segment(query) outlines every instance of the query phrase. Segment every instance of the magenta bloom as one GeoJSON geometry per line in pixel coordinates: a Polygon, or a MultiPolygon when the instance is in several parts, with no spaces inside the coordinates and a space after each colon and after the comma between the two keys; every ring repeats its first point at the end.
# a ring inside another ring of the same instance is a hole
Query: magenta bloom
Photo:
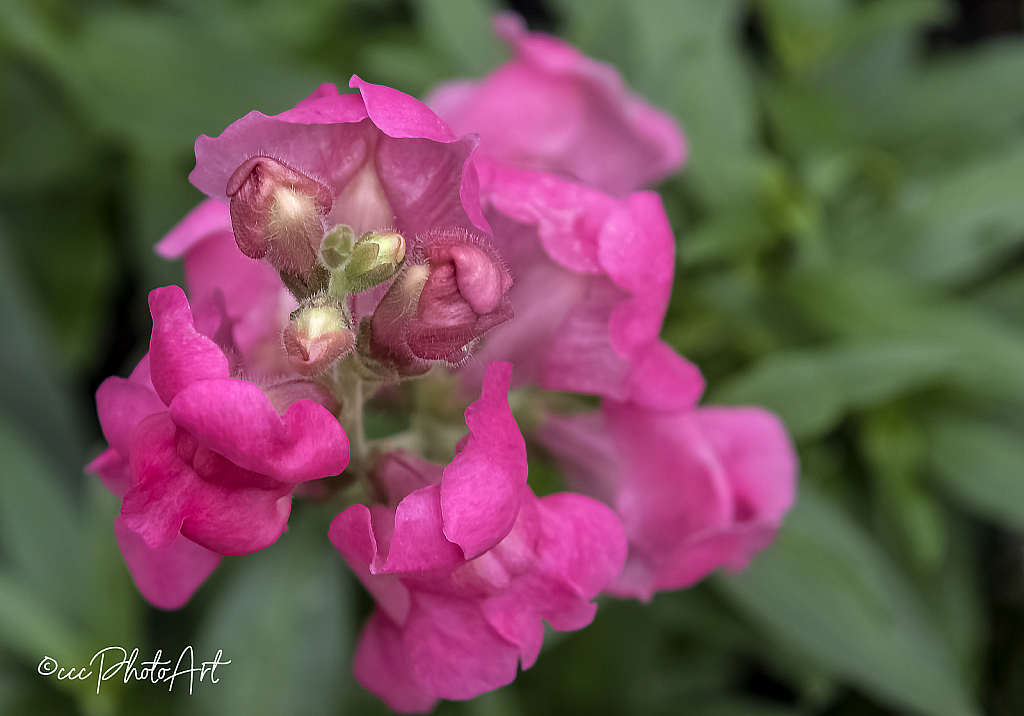
{"type": "Polygon", "coordinates": [[[364,630],[355,657],[355,673],[360,682],[399,712],[429,712],[438,698],[468,699],[513,681],[519,664],[528,669],[537,660],[543,637],[542,618],[559,630],[576,630],[590,623],[597,607],[589,601],[619,573],[626,555],[622,527],[609,509],[582,495],[560,494],[538,499],[526,485],[527,466],[524,443],[506,402],[511,365],[491,364],[485,376],[481,398],[465,411],[469,433],[455,459],[445,468],[402,453],[391,453],[378,465],[376,477],[387,491],[387,505],[350,507],[333,520],[329,537],[377,600],[378,607],[364,630]]]}
{"type": "Polygon", "coordinates": [[[709,407],[667,413],[631,404],[606,401],[600,413],[550,419],[540,436],[555,454],[573,485],[613,506],[625,527],[630,546],[626,567],[608,591],[618,596],[649,600],[655,591],[687,587],[720,566],[739,572],[769,543],[795,498],[796,458],[786,430],[772,413],[755,407],[709,407]]]}
{"type": "Polygon", "coordinates": [[[195,330],[187,300],[179,287],[154,289],[149,298],[154,324],[150,353],[129,379],[107,378],[96,393],[100,422],[111,446],[89,466],[123,502],[116,530],[120,546],[143,594],[160,607],[180,606],[216,565],[217,555],[250,553],[272,544],[285,528],[295,484],[340,473],[348,463],[348,440],[333,414],[309,397],[323,399],[313,385],[292,380],[263,390],[256,385],[231,377],[228,358],[213,341],[195,330]]]}
{"type": "Polygon", "coordinates": [[[233,234],[227,205],[209,198],[198,205],[156,245],[156,253],[167,259],[184,257],[185,280],[196,330],[213,339],[222,347],[235,349],[248,371],[257,374],[283,374],[290,370],[281,345],[281,329],[297,305],[269,264],[246,257],[239,250],[233,234]]]}
{"type": "Polygon", "coordinates": [[[436,88],[426,102],[458,133],[478,133],[481,139],[480,152],[485,156],[516,167],[546,171],[593,186],[617,196],[656,183],[680,167],[685,157],[685,142],[674,120],[627,91],[614,67],[594,61],[560,39],[540,33],[528,33],[520,17],[511,13],[498,14],[494,25],[498,34],[512,46],[515,57],[482,80],[448,82],[436,88]]]}
{"type": "Polygon", "coordinates": [[[349,86],[359,89],[359,94],[339,94],[335,85],[324,84],[294,108],[279,115],[269,117],[255,111],[230,125],[218,138],[202,136],[196,141],[196,167],[189,179],[209,197],[227,203],[232,178],[242,165],[256,157],[272,155],[274,163],[316,185],[316,205],[330,208],[323,220],[326,227],[344,224],[352,227],[357,235],[370,230],[396,229],[411,243],[417,234],[436,228],[458,228],[479,232],[489,231],[479,208],[477,179],[468,159],[476,144],[475,138],[459,138],[430,109],[416,100],[393,89],[367,83],[354,75],[349,86]]]}
{"type": "MultiPolygon", "coordinates": [[[[596,190],[542,173],[489,164],[481,164],[482,191],[497,250],[507,262],[516,282],[508,292],[516,319],[494,329],[476,352],[479,361],[506,360],[515,363],[517,383],[535,382],[543,389],[579,392],[673,409],[693,406],[705,386],[698,369],[658,340],[672,288],[675,242],[659,196],[652,192],[640,192],[618,199],[596,190]],[[670,392],[662,389],[666,383],[674,387],[670,392]]],[[[468,368],[470,378],[477,381],[479,369],[468,368]]]]}

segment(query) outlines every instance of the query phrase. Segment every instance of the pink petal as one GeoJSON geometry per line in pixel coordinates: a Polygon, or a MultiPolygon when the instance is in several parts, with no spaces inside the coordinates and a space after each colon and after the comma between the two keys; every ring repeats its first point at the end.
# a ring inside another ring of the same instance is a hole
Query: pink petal
{"type": "Polygon", "coordinates": [[[772,413],[759,407],[735,407],[715,406],[698,409],[696,417],[723,464],[738,501],[744,504],[738,508],[737,521],[756,521],[776,526],[793,505],[796,491],[797,461],[792,442],[780,420],[772,413]]]}
{"type": "Polygon", "coordinates": [[[349,88],[358,89],[365,105],[367,114],[376,126],[388,136],[396,138],[422,138],[444,143],[456,142],[458,138],[451,130],[431,109],[421,102],[401,92],[385,86],[368,83],[353,74],[349,84],[349,88]]]}
{"type": "Polygon", "coordinates": [[[196,437],[201,444],[222,455],[240,467],[287,482],[297,482],[340,474],[348,464],[349,454],[348,439],[336,418],[323,406],[308,400],[300,400],[292,404],[283,415],[279,415],[266,395],[256,385],[235,379],[215,379],[195,382],[177,394],[169,409],[175,423],[196,437]]]}
{"type": "Polygon", "coordinates": [[[306,98],[300,101],[294,108],[275,117],[296,124],[327,124],[359,122],[367,117],[365,106],[359,96],[353,93],[340,94],[337,86],[331,83],[324,83],[306,98]]]}
{"type": "Polygon", "coordinates": [[[463,550],[445,538],[442,520],[442,486],[432,485],[412,492],[401,501],[396,510],[394,531],[384,570],[389,573],[402,572],[414,572],[452,568],[464,562],[463,550]]]}
{"type": "Polygon", "coordinates": [[[705,380],[699,369],[692,363],[680,355],[663,341],[658,340],[650,345],[639,357],[630,377],[629,394],[630,402],[660,410],[671,411],[687,410],[694,407],[704,392],[705,380]]]}
{"type": "Polygon", "coordinates": [[[626,527],[631,543],[654,557],[664,555],[688,536],[730,525],[733,518],[732,490],[720,461],[692,413],[663,413],[606,401],[604,409],[608,427],[628,468],[621,480],[615,508],[626,527]]]}
{"type": "Polygon", "coordinates": [[[131,487],[131,473],[127,457],[123,455],[113,448],[108,448],[99,455],[86,466],[85,470],[86,474],[96,474],[107,489],[117,497],[123,497],[131,487]]]}
{"type": "Polygon", "coordinates": [[[137,426],[146,416],[167,411],[166,407],[151,387],[135,380],[110,377],[103,382],[97,391],[96,397],[99,420],[105,436],[113,449],[126,458],[128,455],[132,437],[137,426]]]}
{"type": "Polygon", "coordinates": [[[427,692],[446,699],[467,699],[511,683],[516,676],[519,657],[518,648],[500,636],[485,619],[475,601],[417,591],[413,598],[413,604],[403,635],[408,658],[416,681],[427,692]]]}
{"type": "Polygon", "coordinates": [[[480,399],[468,407],[465,414],[470,436],[466,446],[445,469],[440,490],[441,509],[444,521],[444,533],[447,538],[461,547],[467,559],[474,558],[499,542],[512,528],[519,510],[521,490],[527,479],[525,443],[508,405],[508,389],[512,371],[512,364],[495,362],[487,366],[480,399]]]}
{"type": "Polygon", "coordinates": [[[140,536],[126,527],[119,515],[114,521],[114,532],[120,549],[137,587],[144,597],[153,605],[163,610],[175,610],[185,605],[195,591],[220,563],[221,556],[190,541],[180,535],[168,546],[154,549],[148,546],[140,536]]]}
{"type": "Polygon", "coordinates": [[[332,520],[328,535],[331,542],[346,560],[383,610],[398,624],[405,624],[410,608],[410,594],[396,575],[371,572],[378,569],[383,560],[379,556],[371,521],[371,512],[365,505],[357,504],[349,507],[332,520]]]}
{"type": "Polygon", "coordinates": [[[124,498],[121,514],[126,527],[139,535],[150,548],[169,547],[180,533],[192,541],[221,554],[243,554],[263,549],[274,542],[285,528],[290,507],[290,486],[268,480],[265,476],[248,473],[220,458],[224,471],[212,474],[207,471],[203,479],[181,456],[187,445],[195,446],[195,439],[181,434],[166,412],[145,418],[134,435],[130,457],[133,485],[124,498]]]}
{"type": "Polygon", "coordinates": [[[403,638],[403,634],[399,627],[380,611],[375,611],[364,628],[354,656],[354,671],[357,681],[367,689],[378,696],[394,711],[405,714],[426,713],[432,711],[437,701],[437,696],[426,690],[416,681],[403,638]]]}
{"type": "Polygon", "coordinates": [[[166,259],[173,259],[181,257],[198,242],[217,231],[231,231],[231,226],[228,207],[225,203],[207,198],[193,209],[154,246],[157,254],[166,259]]]}
{"type": "MultiPolygon", "coordinates": [[[[538,555],[546,569],[574,588],[578,596],[585,600],[593,599],[623,568],[627,553],[626,536],[622,524],[611,509],[591,498],[575,493],[560,493],[541,498],[538,502],[543,528],[543,536],[538,547],[538,555]]],[[[578,629],[584,625],[560,626],[552,622],[556,628],[578,629]]]]}
{"type": "Polygon", "coordinates": [[[231,324],[231,341],[243,355],[246,369],[255,372],[275,374],[284,372],[286,361],[280,342],[280,329],[297,305],[282,285],[279,277],[269,264],[245,257],[238,248],[230,229],[211,233],[190,248],[185,258],[185,275],[196,329],[205,335],[215,337],[226,315],[231,324]]]}
{"type": "Polygon", "coordinates": [[[198,380],[217,378],[227,378],[229,374],[228,360],[216,343],[195,331],[188,302],[183,291],[177,285],[153,290],[150,294],[149,301],[154,323],[150,346],[150,371],[155,391],[165,405],[169,405],[174,397],[185,387],[198,380]]]}
{"type": "Polygon", "coordinates": [[[506,12],[495,19],[497,34],[512,45],[516,57],[479,82],[458,81],[436,88],[427,101],[458,133],[479,132],[482,152],[512,165],[570,176],[618,196],[662,179],[682,164],[686,145],[675,121],[626,90],[616,69],[586,57],[565,42],[544,34],[527,32],[521,18],[506,12]]]}

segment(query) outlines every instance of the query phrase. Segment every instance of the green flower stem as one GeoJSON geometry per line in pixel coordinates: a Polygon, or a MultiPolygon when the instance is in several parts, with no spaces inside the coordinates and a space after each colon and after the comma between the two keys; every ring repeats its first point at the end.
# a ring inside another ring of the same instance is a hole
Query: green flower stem
{"type": "Polygon", "coordinates": [[[328,386],[334,396],[341,404],[338,418],[348,438],[350,447],[350,460],[346,471],[354,476],[358,482],[364,483],[370,495],[382,500],[386,499],[386,492],[373,476],[371,467],[378,452],[366,438],[364,419],[364,405],[366,398],[373,393],[372,386],[366,386],[351,358],[347,358],[336,367],[328,386]]]}

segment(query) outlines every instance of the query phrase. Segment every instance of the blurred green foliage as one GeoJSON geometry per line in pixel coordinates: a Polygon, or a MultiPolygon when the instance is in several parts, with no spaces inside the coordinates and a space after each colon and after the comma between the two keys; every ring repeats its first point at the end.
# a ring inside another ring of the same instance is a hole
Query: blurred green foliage
{"type": "MultiPolygon", "coordinates": [[[[900,712],[926,716],[1020,716],[1024,707],[1024,40],[1018,33],[965,45],[940,29],[957,26],[957,7],[940,0],[553,0],[528,4],[532,22],[619,66],[631,86],[679,118],[691,143],[687,169],[661,187],[679,239],[677,283],[664,336],[709,376],[709,401],[762,404],[780,413],[798,442],[802,463],[801,499],[774,544],[742,575],[718,575],[689,590],[657,596],[651,605],[603,601],[595,625],[571,636],[552,634],[536,667],[505,689],[438,710],[444,714],[688,714],[692,716],[865,716],[900,712]]],[[[344,85],[352,73],[418,95],[445,78],[484,75],[508,54],[490,34],[488,0],[0,0],[0,518],[0,714],[339,714],[387,712],[350,677],[352,643],[370,604],[323,537],[331,515],[297,505],[290,530],[272,549],[226,562],[186,609],[168,615],[142,604],[123,566],[110,527],[118,505],[81,467],[103,447],[90,398],[103,376],[127,372],[144,348],[147,290],[182,279],[180,266],[156,259],[151,247],[200,197],[186,180],[195,136],[216,133],[251,109],[280,113],[325,80],[344,85]],[[232,664],[195,691],[109,681],[98,696],[92,684],[36,675],[43,655],[76,666],[109,644],[172,655],[193,644],[199,661],[221,649],[232,664]]],[[[1019,29],[1020,4],[991,2],[1013,12],[1019,29]]]]}

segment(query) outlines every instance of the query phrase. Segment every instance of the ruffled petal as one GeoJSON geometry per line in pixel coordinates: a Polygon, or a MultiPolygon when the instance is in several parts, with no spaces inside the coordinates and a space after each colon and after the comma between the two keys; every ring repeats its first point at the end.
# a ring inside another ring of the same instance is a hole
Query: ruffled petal
{"type": "Polygon", "coordinates": [[[188,302],[183,291],[177,285],[155,289],[150,293],[149,301],[154,323],[150,346],[150,371],[155,391],[165,405],[169,405],[174,397],[185,387],[199,380],[229,377],[229,365],[227,357],[213,341],[195,330],[188,302]]]}
{"type": "Polygon", "coordinates": [[[300,400],[292,404],[283,415],[278,413],[264,392],[254,385],[240,380],[222,379],[194,382],[178,394],[169,407],[175,423],[196,437],[200,443],[243,468],[287,482],[297,482],[340,474],[349,463],[349,440],[335,417],[321,405],[309,400],[300,400]]]}
{"type": "Polygon", "coordinates": [[[486,370],[480,399],[467,408],[465,415],[469,433],[468,443],[445,469],[440,489],[440,503],[444,521],[444,535],[452,542],[461,547],[467,559],[474,558],[499,542],[512,528],[519,510],[521,490],[526,483],[528,470],[526,459],[525,443],[508,405],[508,390],[513,366],[508,363],[491,363],[486,370]]]}
{"type": "Polygon", "coordinates": [[[166,610],[178,609],[188,602],[192,595],[220,563],[221,556],[188,540],[180,535],[166,547],[150,548],[140,536],[126,527],[122,518],[118,516],[114,521],[114,531],[119,547],[135,583],[144,598],[156,607],[166,610]]]}
{"type": "Polygon", "coordinates": [[[661,180],[683,164],[686,143],[675,120],[627,90],[615,68],[584,56],[563,40],[539,33],[529,33],[520,17],[510,13],[498,14],[494,25],[500,37],[511,45],[516,57],[479,82],[455,81],[436,88],[427,101],[457,133],[477,132],[481,137],[481,152],[508,164],[568,176],[618,196],[661,180]]]}

